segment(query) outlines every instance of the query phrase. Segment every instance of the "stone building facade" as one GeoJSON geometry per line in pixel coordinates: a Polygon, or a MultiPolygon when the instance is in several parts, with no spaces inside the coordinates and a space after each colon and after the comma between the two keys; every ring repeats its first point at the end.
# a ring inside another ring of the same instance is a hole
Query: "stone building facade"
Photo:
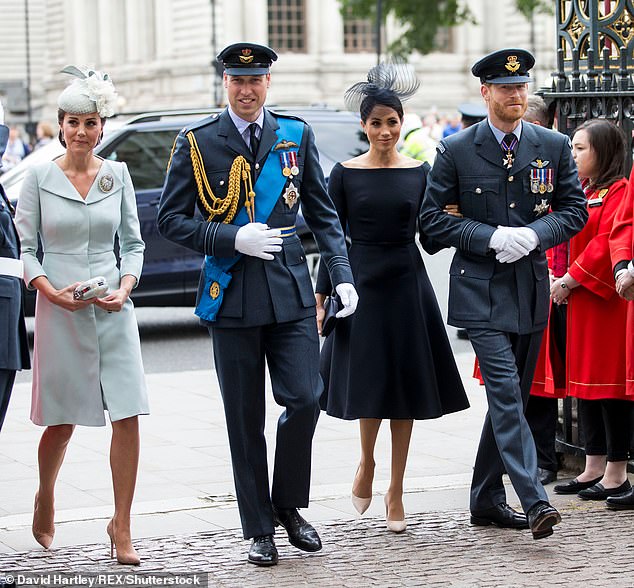
{"type": "MultiPolygon", "coordinates": [[[[25,112],[16,96],[26,83],[25,6],[29,11],[32,119],[55,118],[55,97],[66,82],[57,72],[67,64],[89,65],[110,72],[122,97],[122,111],[133,112],[169,108],[197,108],[223,100],[222,86],[212,65],[216,52],[227,44],[241,40],[270,44],[281,56],[275,66],[269,102],[283,105],[322,103],[341,107],[343,91],[363,76],[376,61],[372,23],[342,17],[338,0],[0,0],[3,35],[3,51],[0,55],[0,95],[9,107],[8,120],[25,121],[25,112]]],[[[478,82],[470,75],[470,65],[483,53],[506,46],[530,47],[530,25],[514,8],[514,1],[469,0],[468,4],[479,23],[460,26],[440,33],[440,50],[425,56],[415,54],[409,57],[422,82],[420,93],[409,103],[411,108],[421,112],[434,108],[442,112],[452,111],[460,102],[480,100],[478,82]]],[[[555,66],[555,29],[552,15],[537,15],[533,24],[537,64],[535,88],[543,84],[555,66]]],[[[388,22],[385,35],[387,42],[395,35],[395,26],[388,22]]]]}

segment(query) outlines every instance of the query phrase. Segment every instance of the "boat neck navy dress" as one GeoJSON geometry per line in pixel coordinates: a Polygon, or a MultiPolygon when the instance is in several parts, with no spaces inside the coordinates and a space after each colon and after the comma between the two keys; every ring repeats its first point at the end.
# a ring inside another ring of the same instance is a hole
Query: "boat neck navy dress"
{"type": "MultiPolygon", "coordinates": [[[[339,320],[335,330],[326,339],[321,352],[321,372],[325,387],[321,405],[329,415],[343,419],[373,418],[384,419],[429,419],[466,409],[469,405],[453,355],[435,295],[425,269],[420,251],[415,241],[418,214],[423,198],[429,166],[425,165],[411,168],[348,168],[338,164],[332,170],[329,181],[329,192],[351,243],[349,257],[359,297],[359,305],[352,316],[339,320]]],[[[326,295],[331,291],[327,269],[321,264],[316,291],[326,295]]]]}

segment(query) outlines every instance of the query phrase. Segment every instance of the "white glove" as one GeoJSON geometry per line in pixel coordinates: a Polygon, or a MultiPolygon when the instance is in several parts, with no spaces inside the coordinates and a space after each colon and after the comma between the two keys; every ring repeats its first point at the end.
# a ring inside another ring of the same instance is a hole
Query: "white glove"
{"type": "Polygon", "coordinates": [[[265,260],[271,260],[275,258],[271,253],[282,251],[281,250],[282,241],[280,229],[270,229],[267,224],[259,223],[248,223],[240,228],[236,233],[235,242],[235,249],[241,253],[251,256],[258,257],[265,260]]]}
{"type": "Polygon", "coordinates": [[[5,116],[3,107],[2,102],[0,99],[0,125],[4,125],[5,116]]]}
{"type": "Polygon", "coordinates": [[[341,300],[343,307],[336,315],[337,318],[342,318],[351,315],[355,312],[358,302],[358,295],[353,285],[349,283],[340,283],[335,288],[335,290],[341,300]]]}
{"type": "Polygon", "coordinates": [[[516,261],[527,255],[539,245],[539,238],[533,229],[526,227],[507,227],[499,226],[490,238],[489,247],[496,251],[496,259],[502,263],[511,263],[516,261]]]}

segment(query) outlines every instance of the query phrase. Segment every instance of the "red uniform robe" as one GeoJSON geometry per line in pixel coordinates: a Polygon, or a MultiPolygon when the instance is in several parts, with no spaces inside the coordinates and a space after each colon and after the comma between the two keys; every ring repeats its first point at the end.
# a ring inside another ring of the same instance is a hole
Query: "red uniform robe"
{"type": "MultiPolygon", "coordinates": [[[[629,262],[634,256],[634,168],[630,177],[628,188],[625,195],[621,200],[609,239],[609,243],[612,267],[623,261],[629,262]]],[[[626,391],[628,395],[634,397],[634,303],[627,303],[626,339],[626,391]]]]}

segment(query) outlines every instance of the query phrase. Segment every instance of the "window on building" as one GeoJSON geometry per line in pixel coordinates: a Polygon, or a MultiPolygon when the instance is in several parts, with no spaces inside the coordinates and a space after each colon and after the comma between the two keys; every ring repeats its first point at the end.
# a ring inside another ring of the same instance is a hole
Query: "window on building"
{"type": "Polygon", "coordinates": [[[453,27],[442,27],[437,30],[435,41],[435,50],[442,53],[454,53],[454,48],[453,34],[454,30],[453,27]]]}
{"type": "Polygon", "coordinates": [[[284,52],[290,52],[295,51],[306,52],[306,11],[305,0],[268,0],[268,25],[269,45],[277,51],[284,52]]]}
{"type": "Polygon", "coordinates": [[[349,14],[344,17],[344,51],[347,53],[357,53],[372,52],[376,51],[375,37],[376,35],[376,28],[371,18],[360,18],[349,14]]]}

